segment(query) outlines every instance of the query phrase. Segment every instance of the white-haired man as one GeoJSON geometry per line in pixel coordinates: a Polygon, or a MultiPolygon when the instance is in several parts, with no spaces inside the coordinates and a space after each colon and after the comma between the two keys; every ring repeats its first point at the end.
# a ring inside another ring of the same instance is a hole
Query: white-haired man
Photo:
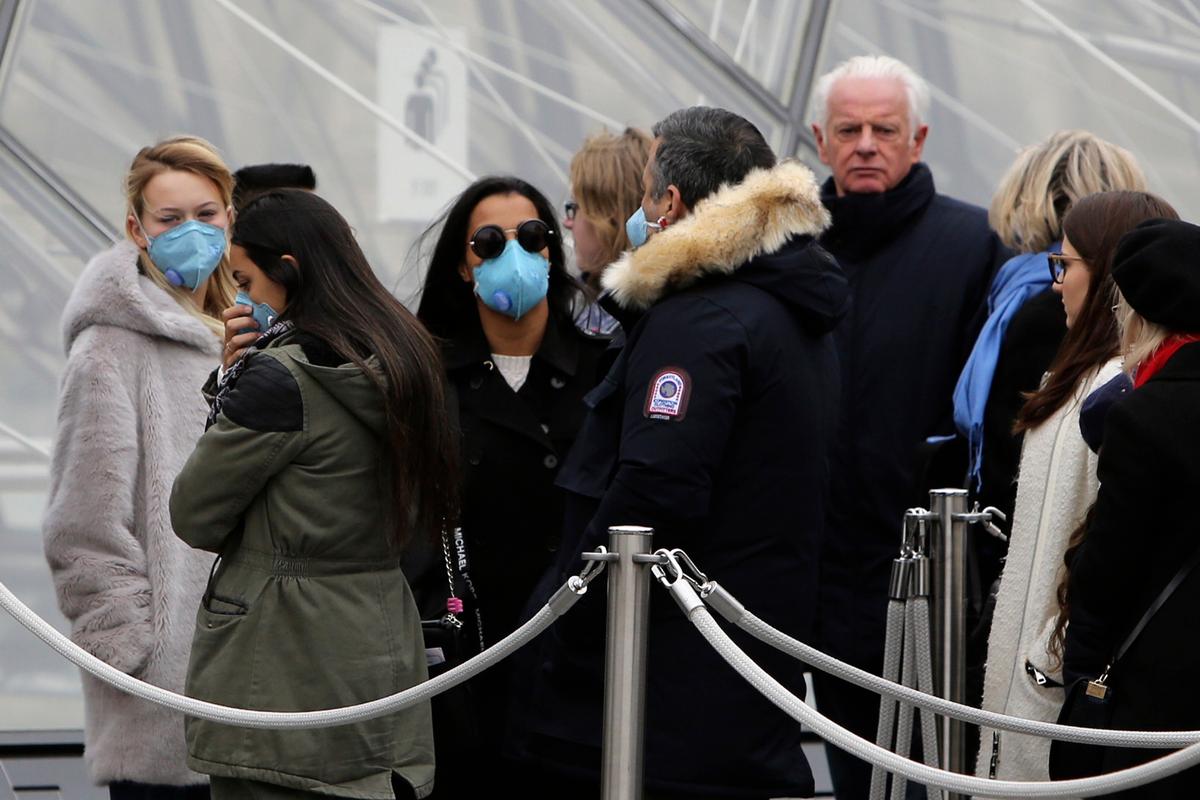
{"type": "MultiPolygon", "coordinates": [[[[832,171],[821,196],[834,221],[820,241],[839,260],[850,282],[853,308],[835,332],[843,385],[840,427],[833,454],[831,492],[821,567],[820,640],[830,653],[876,673],[881,669],[890,565],[897,554],[903,511],[921,501],[917,462],[919,448],[928,436],[953,433],[951,393],[983,318],[983,300],[993,272],[1008,254],[988,225],[986,211],[936,193],[930,169],[920,159],[927,135],[928,86],[908,66],[887,56],[861,56],[845,62],[818,80],[813,130],[821,159],[832,171]]],[[[815,693],[823,713],[872,741],[877,726],[878,696],[821,675],[815,693]]],[[[870,774],[868,765],[830,746],[827,750],[838,800],[867,798],[870,774]]]]}

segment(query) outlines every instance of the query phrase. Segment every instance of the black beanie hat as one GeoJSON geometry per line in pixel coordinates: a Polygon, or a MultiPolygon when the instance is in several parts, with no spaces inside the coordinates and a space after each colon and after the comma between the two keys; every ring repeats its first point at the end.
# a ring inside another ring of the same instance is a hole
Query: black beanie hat
{"type": "Polygon", "coordinates": [[[1200,227],[1183,221],[1156,219],[1143,222],[1120,239],[1111,273],[1122,294],[1137,313],[1147,320],[1174,332],[1200,332],[1200,227]]]}

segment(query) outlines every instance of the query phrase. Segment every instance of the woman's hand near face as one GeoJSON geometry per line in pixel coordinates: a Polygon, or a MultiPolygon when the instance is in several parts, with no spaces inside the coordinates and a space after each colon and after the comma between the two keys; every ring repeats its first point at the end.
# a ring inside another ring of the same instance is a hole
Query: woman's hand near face
{"type": "Polygon", "coordinates": [[[253,308],[245,305],[234,305],[222,311],[222,318],[224,322],[224,337],[223,366],[227,370],[242,356],[247,348],[254,343],[260,334],[252,315],[253,308]]]}

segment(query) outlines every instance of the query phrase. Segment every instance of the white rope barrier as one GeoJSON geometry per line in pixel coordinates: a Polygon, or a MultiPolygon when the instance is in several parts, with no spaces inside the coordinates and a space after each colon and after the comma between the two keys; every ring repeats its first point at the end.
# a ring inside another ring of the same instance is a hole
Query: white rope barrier
{"type": "Polygon", "coordinates": [[[1111,793],[1143,785],[1169,776],[1200,763],[1200,743],[1141,765],[1100,776],[1062,781],[1040,781],[1032,782],[989,780],[938,769],[903,758],[840,727],[795,696],[748,657],[718,624],[687,580],[678,576],[668,587],[686,616],[721,657],[766,698],[798,722],[807,726],[823,739],[858,758],[919,783],[966,795],[996,798],[1053,798],[1088,797],[1111,793]]]}
{"type": "Polygon", "coordinates": [[[0,581],[0,606],[34,635],[72,663],[103,681],[128,694],[194,717],[246,728],[301,729],[331,727],[384,716],[422,702],[463,682],[500,661],[539,635],[571,608],[586,591],[586,581],[572,576],[535,616],[499,642],[460,665],[437,677],[392,695],[346,707],[301,712],[256,711],[236,708],[194,699],[142,681],[122,672],[77,646],[17,598],[4,584],[0,581]]]}
{"type": "MultiPolygon", "coordinates": [[[[914,629],[913,636],[919,647],[930,642],[931,636],[928,597],[920,596],[910,599],[907,610],[914,629]]],[[[938,744],[935,717],[926,709],[921,710],[921,726],[923,755],[927,766],[937,766],[938,744]]],[[[934,690],[932,655],[925,647],[925,652],[918,655],[916,667],[918,691],[931,695],[934,690]]],[[[942,795],[931,787],[927,791],[927,800],[938,800],[942,795]]]]}
{"type": "MultiPolygon", "coordinates": [[[[898,777],[954,792],[982,797],[1037,798],[1087,797],[1123,790],[1164,778],[1200,763],[1200,731],[1115,731],[1057,725],[984,711],[939,698],[877,676],[844,663],[786,635],[754,616],[720,585],[701,576],[701,585],[677,570],[673,580],[667,580],[656,565],[654,571],[701,634],[740,675],[780,709],[830,743],[898,777]],[[728,636],[704,605],[706,601],[736,627],[798,659],[862,687],[913,706],[996,729],[1103,746],[1160,748],[1187,747],[1153,761],[1109,774],[1076,780],[1027,782],[986,780],[918,763],[868,741],[839,726],[804,703],[753,662],[728,636]],[[694,585],[703,589],[703,600],[694,585]]],[[[604,565],[595,559],[581,575],[571,577],[533,618],[492,647],[440,676],[393,695],[346,707],[302,712],[261,711],[233,708],[192,698],[135,679],[81,649],[20,601],[4,584],[0,582],[0,607],[46,644],[75,665],[126,693],[195,717],[241,727],[283,729],[331,727],[384,716],[428,699],[486,670],[532,640],[575,605],[604,565]]],[[[914,620],[907,620],[910,640],[919,636],[914,620]]]]}
{"type": "MultiPolygon", "coordinates": [[[[888,604],[885,623],[886,629],[882,674],[884,679],[897,684],[901,675],[901,669],[905,606],[904,602],[892,599],[888,604]]],[[[876,745],[885,746],[894,740],[897,706],[893,703],[881,703],[877,727],[876,745]]],[[[885,800],[886,794],[887,772],[880,768],[872,769],[868,800],[885,800]]]]}
{"type": "MultiPolygon", "coordinates": [[[[896,724],[895,754],[910,761],[914,709],[914,705],[901,703],[899,707],[899,712],[896,724]]],[[[908,630],[908,615],[905,613],[905,632],[903,644],[902,671],[909,668],[909,664],[915,664],[916,656],[915,643],[908,630]]],[[[907,782],[902,775],[893,775],[890,796],[891,800],[904,800],[907,782]]]]}
{"type": "Polygon", "coordinates": [[[1033,736],[1101,746],[1160,749],[1175,749],[1200,742],[1200,731],[1152,731],[1106,730],[1064,725],[1026,719],[980,709],[948,700],[890,681],[839,660],[776,629],[754,615],[714,580],[704,586],[704,601],[725,619],[754,637],[811,666],[878,694],[976,725],[1033,736]]]}

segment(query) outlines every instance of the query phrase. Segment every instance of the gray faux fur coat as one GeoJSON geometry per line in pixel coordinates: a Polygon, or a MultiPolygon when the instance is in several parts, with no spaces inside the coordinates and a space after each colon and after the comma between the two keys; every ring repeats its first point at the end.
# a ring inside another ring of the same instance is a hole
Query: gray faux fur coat
{"type": "MultiPolygon", "coordinates": [[[[213,557],[189,547],[173,534],[168,507],[173,481],[203,432],[207,411],[201,388],[220,356],[221,344],[209,329],[136,269],[137,249],[124,241],[90,261],[67,303],[62,323],[68,358],[61,386],[50,495],[44,521],[44,542],[61,610],[71,624],[73,641],[120,670],[174,691],[183,691],[196,613],[213,557]]],[[[94,780],[100,784],[121,780],[176,785],[206,782],[206,778],[187,769],[182,715],[125,695],[85,674],[83,678],[86,715],[85,754],[94,780]]]]}

